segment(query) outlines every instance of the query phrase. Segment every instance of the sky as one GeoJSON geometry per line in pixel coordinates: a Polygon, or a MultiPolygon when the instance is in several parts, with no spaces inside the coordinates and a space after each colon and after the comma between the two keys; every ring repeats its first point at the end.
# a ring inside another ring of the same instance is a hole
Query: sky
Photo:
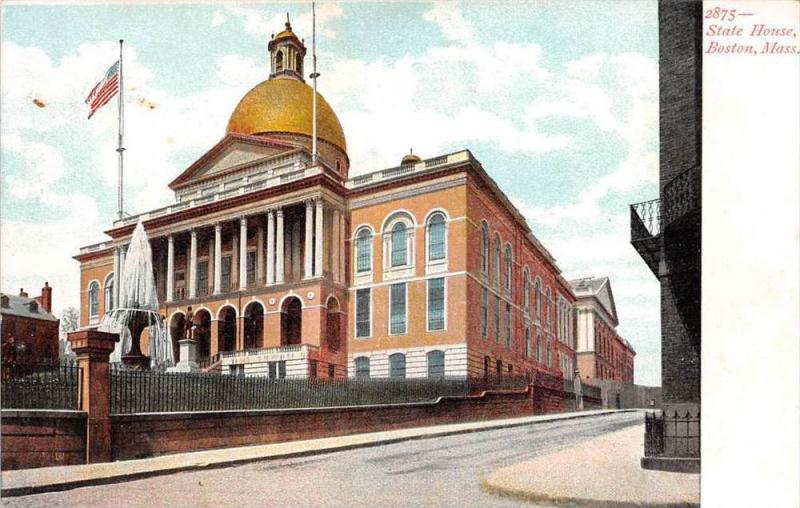
{"type": "MultiPolygon", "coordinates": [[[[346,135],[352,176],[394,166],[410,148],[424,158],[468,148],[500,185],[553,256],[567,279],[589,276],[610,276],[620,323],[618,330],[636,349],[635,382],[648,385],[660,385],[659,283],[629,243],[629,204],[658,197],[658,54],[657,3],[649,0],[573,1],[362,3],[320,2],[317,6],[318,89],[336,111],[346,135]]],[[[281,31],[288,10],[294,31],[311,45],[311,3],[193,5],[123,4],[44,5],[3,3],[0,45],[0,288],[12,293],[23,287],[35,295],[46,279],[53,288],[55,314],[79,303],[79,264],[72,258],[82,246],[104,240],[116,212],[116,101],[87,121],[86,95],[119,55],[118,39],[125,39],[125,212],[136,214],[174,202],[167,184],[223,137],[228,118],[241,97],[269,74],[267,43],[271,34],[281,31]]]]}

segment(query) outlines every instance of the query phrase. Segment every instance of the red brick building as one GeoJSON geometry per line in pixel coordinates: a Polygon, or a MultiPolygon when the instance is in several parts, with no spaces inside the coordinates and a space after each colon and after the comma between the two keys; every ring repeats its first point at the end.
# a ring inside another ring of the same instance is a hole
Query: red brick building
{"type": "Polygon", "coordinates": [[[618,334],[616,328],[619,324],[609,278],[605,277],[595,278],[590,277],[570,281],[574,293],[577,298],[576,309],[577,333],[577,347],[576,351],[578,368],[583,379],[617,380],[618,381],[633,382],[635,351],[628,341],[618,334]]]}
{"type": "Polygon", "coordinates": [[[40,296],[31,298],[22,288],[17,296],[0,292],[0,337],[2,337],[2,355],[4,360],[19,359],[31,360],[46,359],[57,359],[59,355],[59,320],[51,313],[52,305],[52,289],[46,281],[40,296]]]}

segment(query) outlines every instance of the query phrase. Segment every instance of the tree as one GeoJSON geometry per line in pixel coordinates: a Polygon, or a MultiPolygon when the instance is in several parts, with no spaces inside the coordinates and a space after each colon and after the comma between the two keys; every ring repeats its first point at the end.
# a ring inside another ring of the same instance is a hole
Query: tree
{"type": "Polygon", "coordinates": [[[73,307],[68,307],[61,313],[59,336],[59,355],[62,359],[66,358],[73,359],[74,355],[67,340],[67,334],[78,329],[79,323],[79,314],[77,309],[73,307]]]}
{"type": "Polygon", "coordinates": [[[62,340],[66,340],[68,333],[78,329],[79,321],[79,314],[77,309],[73,307],[67,307],[62,313],[60,321],[60,329],[59,338],[62,340]]]}

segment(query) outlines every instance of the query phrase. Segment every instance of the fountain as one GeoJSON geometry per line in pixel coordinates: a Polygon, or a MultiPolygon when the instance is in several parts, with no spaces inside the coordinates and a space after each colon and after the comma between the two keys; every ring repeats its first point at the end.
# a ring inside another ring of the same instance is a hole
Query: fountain
{"type": "Polygon", "coordinates": [[[152,252],[142,223],[140,220],[133,233],[124,264],[122,279],[119,283],[119,305],[105,315],[100,330],[119,333],[121,338],[109,360],[114,363],[122,362],[127,368],[142,369],[152,368],[159,370],[163,370],[174,365],[173,350],[168,338],[163,318],[158,312],[159,307],[152,267],[152,252]],[[141,335],[146,328],[148,332],[148,356],[143,355],[141,348],[141,335]]]}

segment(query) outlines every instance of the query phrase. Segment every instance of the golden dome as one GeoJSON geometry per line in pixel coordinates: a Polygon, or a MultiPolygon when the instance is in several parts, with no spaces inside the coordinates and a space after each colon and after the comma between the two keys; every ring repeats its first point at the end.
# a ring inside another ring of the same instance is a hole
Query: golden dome
{"type": "MultiPolygon", "coordinates": [[[[258,84],[243,97],[230,117],[226,132],[252,135],[283,132],[312,136],[312,88],[303,82],[293,79],[271,79],[258,84]]],[[[322,96],[317,93],[317,136],[346,152],[346,142],[342,127],[334,111],[322,96]]]]}

